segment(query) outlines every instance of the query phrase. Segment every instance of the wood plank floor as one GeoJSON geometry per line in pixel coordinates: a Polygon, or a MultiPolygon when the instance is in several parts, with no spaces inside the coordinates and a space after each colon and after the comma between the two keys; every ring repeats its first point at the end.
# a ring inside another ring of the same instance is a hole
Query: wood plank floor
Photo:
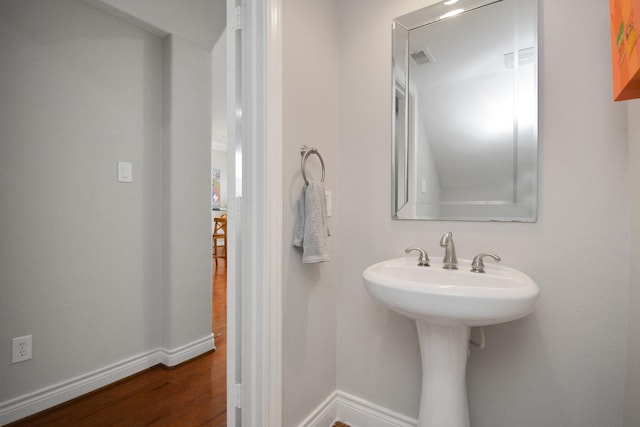
{"type": "Polygon", "coordinates": [[[71,401],[9,425],[13,427],[30,427],[41,426],[54,427],[85,426],[89,427],[112,426],[130,427],[137,426],[179,426],[183,427],[198,426],[226,426],[226,261],[219,260],[213,275],[213,305],[212,330],[215,334],[216,350],[171,369],[155,366],[140,373],[71,401]]]}

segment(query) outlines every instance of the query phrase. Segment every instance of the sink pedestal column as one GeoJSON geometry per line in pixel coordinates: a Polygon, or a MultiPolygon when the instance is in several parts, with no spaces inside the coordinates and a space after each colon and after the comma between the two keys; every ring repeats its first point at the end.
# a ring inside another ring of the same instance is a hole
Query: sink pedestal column
{"type": "Polygon", "coordinates": [[[470,327],[462,325],[442,325],[430,323],[420,320],[416,320],[422,359],[422,385],[418,427],[470,427],[467,401],[465,377],[470,327]]]}

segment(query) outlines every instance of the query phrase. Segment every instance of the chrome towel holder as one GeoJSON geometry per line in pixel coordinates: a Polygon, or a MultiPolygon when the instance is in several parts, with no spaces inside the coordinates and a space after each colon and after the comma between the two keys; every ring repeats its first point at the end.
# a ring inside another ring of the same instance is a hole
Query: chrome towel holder
{"type": "Polygon", "coordinates": [[[301,162],[301,172],[306,185],[309,183],[305,172],[305,163],[310,154],[316,154],[320,160],[322,168],[322,173],[321,182],[324,182],[325,178],[325,165],[322,157],[318,151],[317,148],[304,145],[300,148],[302,157],[301,162]]]}

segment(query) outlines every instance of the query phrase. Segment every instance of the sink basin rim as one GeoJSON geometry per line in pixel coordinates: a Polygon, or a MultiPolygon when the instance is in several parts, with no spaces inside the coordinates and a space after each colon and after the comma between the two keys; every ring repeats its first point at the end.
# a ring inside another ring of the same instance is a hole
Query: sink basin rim
{"type": "Polygon", "coordinates": [[[432,267],[418,267],[415,257],[404,257],[379,262],[365,269],[362,275],[365,282],[365,288],[370,295],[393,310],[413,319],[430,321],[438,323],[460,323],[470,326],[479,326],[500,323],[524,317],[533,311],[540,292],[538,287],[530,277],[520,271],[501,265],[486,263],[486,273],[471,273],[470,268],[471,261],[462,259],[458,260],[458,270],[442,270],[442,258],[432,258],[432,267]],[[473,286],[466,282],[474,282],[473,286]],[[493,286],[496,282],[501,286],[493,286]]]}

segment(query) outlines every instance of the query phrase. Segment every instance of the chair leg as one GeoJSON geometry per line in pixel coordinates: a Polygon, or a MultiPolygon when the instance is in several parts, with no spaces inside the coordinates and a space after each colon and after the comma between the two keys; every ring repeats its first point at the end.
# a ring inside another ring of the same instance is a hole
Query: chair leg
{"type": "Polygon", "coordinates": [[[218,258],[223,258],[226,262],[226,239],[223,237],[217,237],[212,238],[213,258],[215,258],[215,263],[217,266],[218,262],[218,258]],[[220,239],[224,240],[222,244],[219,243],[219,239],[220,239]]]}

